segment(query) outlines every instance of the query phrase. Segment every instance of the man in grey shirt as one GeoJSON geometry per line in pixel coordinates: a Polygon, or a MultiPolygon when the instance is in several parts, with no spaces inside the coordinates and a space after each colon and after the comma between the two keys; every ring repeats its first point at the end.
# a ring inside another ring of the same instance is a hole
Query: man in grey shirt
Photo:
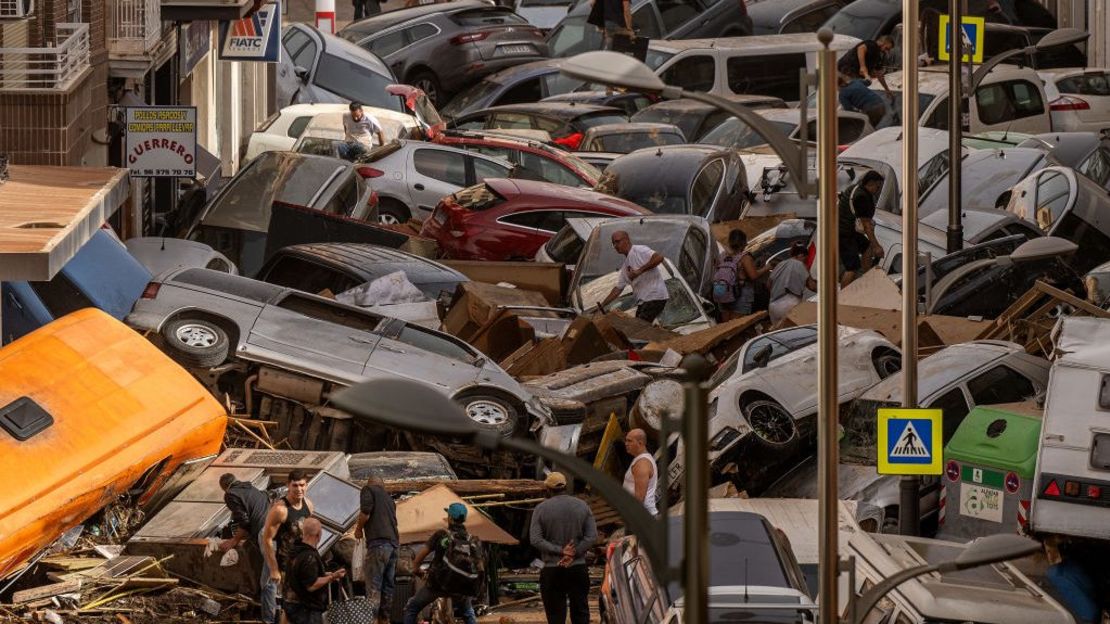
{"type": "Polygon", "coordinates": [[[363,110],[361,103],[353,101],[349,106],[349,114],[343,116],[344,136],[345,143],[340,146],[340,156],[345,159],[353,161],[373,146],[372,138],[376,135],[379,145],[385,144],[385,140],[381,125],[375,118],[366,114],[363,110]]]}
{"type": "Polygon", "coordinates": [[[588,599],[590,580],[583,554],[597,542],[596,526],[592,512],[584,501],[566,494],[566,478],[561,473],[552,472],[544,482],[548,499],[538,505],[533,513],[530,530],[530,542],[540,553],[544,563],[540,578],[540,592],[548,624],[565,624],[569,604],[571,624],[589,624],[588,599]]]}
{"type": "Polygon", "coordinates": [[[772,324],[776,323],[787,315],[795,307],[801,302],[806,290],[816,291],[817,285],[804,262],[808,254],[808,248],[802,242],[794,242],[790,249],[790,257],[775,267],[770,276],[771,285],[770,292],[769,316],[772,324]]]}

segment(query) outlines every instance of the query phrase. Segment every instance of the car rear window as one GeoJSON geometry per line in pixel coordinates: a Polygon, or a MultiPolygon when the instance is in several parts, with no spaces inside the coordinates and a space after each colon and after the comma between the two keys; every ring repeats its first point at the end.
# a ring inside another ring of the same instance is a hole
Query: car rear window
{"type": "Polygon", "coordinates": [[[1062,79],[1056,82],[1057,89],[1062,93],[1067,94],[1105,96],[1110,96],[1110,72],[1092,72],[1062,79]]]}
{"type": "Polygon", "coordinates": [[[378,107],[403,113],[399,99],[386,92],[386,87],[395,82],[392,76],[383,75],[350,60],[324,53],[320,58],[313,81],[319,86],[348,100],[361,102],[365,105],[378,107]]]}
{"type": "Polygon", "coordinates": [[[623,115],[605,112],[584,115],[579,118],[579,124],[585,128],[590,128],[601,125],[615,123],[627,123],[628,119],[623,115]]]}
{"type": "MultiPolygon", "coordinates": [[[[782,562],[769,533],[770,528],[762,518],[755,514],[740,512],[714,512],[709,514],[709,584],[713,587],[772,587],[791,588],[782,562]]],[[[680,558],[683,542],[681,538],[682,516],[671,519],[669,548],[673,557],[680,558]]],[[[670,597],[675,600],[683,594],[681,583],[672,583],[670,597]]]]}
{"type": "Polygon", "coordinates": [[[730,90],[735,93],[767,95],[777,97],[787,101],[799,100],[800,96],[798,81],[799,71],[806,68],[806,57],[804,53],[789,54],[741,56],[729,58],[726,63],[727,78],[730,90]]]}
{"type": "Polygon", "coordinates": [[[515,24],[528,24],[526,20],[508,9],[496,8],[491,7],[462,11],[451,16],[452,21],[464,27],[473,27],[515,24]]]}

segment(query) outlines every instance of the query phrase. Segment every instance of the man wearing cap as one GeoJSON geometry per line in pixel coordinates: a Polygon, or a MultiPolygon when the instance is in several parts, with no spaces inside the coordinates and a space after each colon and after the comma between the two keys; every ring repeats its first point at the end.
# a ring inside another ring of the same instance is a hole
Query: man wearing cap
{"type": "MultiPolygon", "coordinates": [[[[413,570],[415,575],[424,577],[427,573],[420,568],[428,554],[434,554],[433,567],[444,562],[447,550],[452,540],[467,541],[472,539],[465,526],[468,510],[464,504],[456,502],[449,505],[445,510],[447,514],[447,528],[436,531],[428,540],[413,561],[413,570]]],[[[460,607],[466,624],[476,624],[477,620],[471,596],[455,596],[434,586],[434,575],[427,575],[427,583],[416,592],[405,605],[402,624],[416,624],[420,612],[431,603],[442,597],[451,597],[455,607],[460,607]]]]}
{"type": "Polygon", "coordinates": [[[589,507],[583,500],[566,494],[566,477],[558,472],[551,472],[544,482],[547,499],[536,507],[532,516],[530,532],[531,543],[540,553],[544,563],[540,576],[540,591],[548,624],[565,624],[569,604],[571,624],[588,624],[590,615],[588,601],[590,580],[583,554],[598,541],[595,520],[589,507]]]}

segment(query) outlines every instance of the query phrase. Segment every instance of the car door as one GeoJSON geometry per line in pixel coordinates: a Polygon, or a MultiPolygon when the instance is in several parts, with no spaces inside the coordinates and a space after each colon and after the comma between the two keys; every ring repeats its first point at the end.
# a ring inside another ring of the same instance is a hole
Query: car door
{"type": "Polygon", "coordinates": [[[287,362],[292,368],[328,379],[351,382],[360,379],[372,351],[381,338],[374,331],[382,319],[369,313],[361,314],[338,305],[312,298],[296,291],[288,291],[273,303],[264,305],[258,317],[249,332],[246,342],[251,353],[260,359],[287,362]]]}
{"type": "Polygon", "coordinates": [[[472,353],[446,336],[434,331],[396,319],[386,319],[380,329],[381,337],[366,363],[363,376],[369,379],[403,377],[438,386],[450,393],[457,389],[474,381],[481,372],[472,353]]]}
{"type": "Polygon", "coordinates": [[[312,74],[320,51],[316,41],[310,34],[297,27],[292,27],[283,37],[282,44],[284,48],[278,70],[278,78],[276,82],[277,100],[283,106],[301,101],[313,101],[310,86],[305,84],[297,74],[298,68],[308,72],[307,77],[312,74]]]}
{"type": "Polygon", "coordinates": [[[408,191],[411,199],[410,205],[415,207],[418,213],[425,217],[432,211],[441,199],[467,185],[467,167],[466,156],[464,152],[429,144],[412,150],[409,155],[408,178],[408,191]]]}
{"type": "Polygon", "coordinates": [[[722,195],[725,167],[724,161],[718,158],[710,161],[698,172],[691,185],[689,204],[690,208],[690,214],[701,216],[712,222],[737,217],[741,206],[736,206],[734,211],[729,211],[727,206],[720,206],[718,200],[722,195]],[[728,214],[732,212],[737,214],[728,214]]]}
{"type": "Polygon", "coordinates": [[[411,43],[407,29],[397,29],[376,35],[360,44],[360,46],[381,58],[391,69],[396,76],[404,76],[406,72],[405,62],[408,55],[396,54],[411,43]]]}
{"type": "Polygon", "coordinates": [[[499,246],[521,251],[523,257],[531,257],[540,246],[549,239],[565,225],[565,215],[563,211],[556,209],[535,209],[517,212],[499,217],[496,221],[503,226],[499,241],[499,246]]]}
{"type": "Polygon", "coordinates": [[[682,39],[700,37],[711,37],[717,35],[711,23],[713,16],[707,12],[696,0],[655,0],[655,5],[660,17],[664,37],[670,39],[682,39]]]}

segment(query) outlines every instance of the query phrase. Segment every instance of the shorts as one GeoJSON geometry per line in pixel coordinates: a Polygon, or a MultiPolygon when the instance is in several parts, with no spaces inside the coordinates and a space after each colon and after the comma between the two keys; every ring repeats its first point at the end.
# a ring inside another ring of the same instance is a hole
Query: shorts
{"type": "Polygon", "coordinates": [[[845,271],[857,272],[862,268],[861,254],[866,248],[866,243],[862,246],[859,240],[860,236],[858,235],[848,238],[843,238],[839,239],[838,246],[840,261],[845,271]]]}
{"type": "Polygon", "coordinates": [[[647,322],[654,322],[660,315],[666,306],[667,300],[657,300],[641,302],[638,306],[636,312],[636,317],[647,322]]]}

